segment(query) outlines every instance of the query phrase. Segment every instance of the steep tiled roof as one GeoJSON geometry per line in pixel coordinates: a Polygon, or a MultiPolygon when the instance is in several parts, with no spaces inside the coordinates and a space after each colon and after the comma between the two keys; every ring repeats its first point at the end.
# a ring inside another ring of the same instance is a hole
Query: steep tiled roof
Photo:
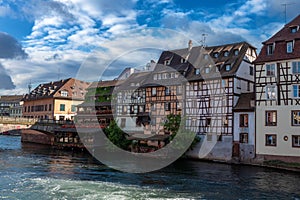
{"type": "Polygon", "coordinates": [[[259,55],[255,61],[255,63],[259,64],[260,63],[269,62],[279,60],[285,60],[299,58],[300,56],[300,32],[299,28],[300,24],[300,15],[299,15],[287,24],[279,31],[275,34],[269,39],[267,41],[263,42],[263,46],[259,55]],[[287,53],[287,48],[285,43],[289,41],[294,41],[294,48],[292,53],[287,53]],[[273,45],[274,43],[274,51],[272,55],[268,55],[267,52],[268,45],[273,45]],[[291,28],[295,28],[297,31],[293,33],[291,28]]]}
{"type": "Polygon", "coordinates": [[[151,73],[152,72],[147,71],[145,72],[139,72],[131,74],[127,79],[121,82],[119,80],[118,86],[118,90],[127,90],[136,89],[143,86],[143,85],[146,81],[148,77],[151,73]]]}
{"type": "MultiPolygon", "coordinates": [[[[174,50],[170,51],[164,51],[161,55],[158,64],[167,65],[180,72],[183,71],[187,71],[184,75],[189,81],[203,79],[201,74],[206,76],[205,78],[211,78],[231,76],[235,75],[240,65],[243,60],[245,55],[248,48],[256,49],[246,42],[236,43],[216,46],[206,47],[198,46],[190,48],[192,49],[187,48],[174,50]],[[203,70],[200,74],[195,75],[195,70],[198,68],[204,70],[204,68],[211,66],[211,73],[205,74],[203,70]],[[225,68],[226,65],[231,65],[231,69],[227,71],[225,68]],[[216,65],[220,66],[220,71],[216,70],[216,65]]],[[[161,66],[156,66],[155,72],[163,70],[161,66]]]]}

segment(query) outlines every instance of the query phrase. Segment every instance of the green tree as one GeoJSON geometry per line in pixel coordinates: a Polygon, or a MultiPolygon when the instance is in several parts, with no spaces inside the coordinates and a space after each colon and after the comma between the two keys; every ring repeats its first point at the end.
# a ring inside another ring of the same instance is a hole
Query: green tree
{"type": "MultiPolygon", "coordinates": [[[[112,120],[109,125],[109,126],[104,129],[104,132],[109,140],[115,145],[120,148],[126,150],[128,150],[130,145],[132,142],[126,138],[127,134],[122,131],[117,124],[115,120],[112,120]]],[[[113,150],[115,148],[111,145],[108,145],[109,149],[113,150]]]]}
{"type": "Polygon", "coordinates": [[[189,149],[193,149],[198,142],[200,142],[200,139],[195,133],[188,129],[186,127],[185,120],[186,122],[185,118],[181,119],[181,115],[169,114],[165,123],[163,124],[165,132],[171,134],[169,140],[172,144],[173,142],[173,148],[177,149],[181,149],[185,148],[185,144],[192,139],[190,138],[193,137],[194,137],[193,141],[190,146],[189,149]],[[174,138],[178,133],[177,140],[173,140],[174,138]]]}

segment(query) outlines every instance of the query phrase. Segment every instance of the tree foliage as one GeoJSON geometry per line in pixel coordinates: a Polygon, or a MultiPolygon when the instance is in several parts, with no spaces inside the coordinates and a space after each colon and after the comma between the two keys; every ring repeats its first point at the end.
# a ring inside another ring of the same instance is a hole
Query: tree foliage
{"type": "MultiPolygon", "coordinates": [[[[109,126],[104,129],[104,132],[109,140],[115,145],[120,148],[125,150],[129,150],[128,149],[131,143],[131,141],[126,138],[127,134],[122,131],[117,124],[115,120],[112,120],[109,125],[109,126]]],[[[108,146],[112,147],[111,145],[108,146]]]]}

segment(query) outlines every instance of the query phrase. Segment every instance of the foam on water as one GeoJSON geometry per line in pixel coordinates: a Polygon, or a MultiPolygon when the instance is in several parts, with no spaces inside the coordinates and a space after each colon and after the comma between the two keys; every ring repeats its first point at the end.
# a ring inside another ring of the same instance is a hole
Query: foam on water
{"type": "MultiPolygon", "coordinates": [[[[30,199],[40,198],[39,199],[81,199],[83,200],[114,199],[122,200],[141,199],[193,199],[186,196],[189,194],[177,193],[173,191],[169,191],[168,189],[155,189],[147,187],[138,187],[135,185],[126,185],[115,183],[95,181],[69,180],[58,179],[48,178],[43,179],[39,178],[35,178],[30,180],[25,180],[29,183],[30,182],[32,183],[27,185],[31,195],[30,199]]],[[[30,197],[25,195],[24,197],[30,197]]],[[[24,185],[23,190],[24,192],[24,185]]]]}

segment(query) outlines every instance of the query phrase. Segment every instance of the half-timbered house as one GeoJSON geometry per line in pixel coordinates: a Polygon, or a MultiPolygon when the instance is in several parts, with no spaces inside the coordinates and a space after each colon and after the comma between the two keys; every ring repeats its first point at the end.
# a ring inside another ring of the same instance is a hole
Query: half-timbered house
{"type": "Polygon", "coordinates": [[[195,47],[190,50],[186,49],[186,55],[189,55],[188,61],[194,66],[187,76],[188,83],[185,88],[185,115],[187,119],[186,123],[189,128],[194,131],[202,137],[202,148],[193,156],[211,159],[230,160],[232,157],[232,141],[240,142],[239,133],[236,139],[234,136],[234,126],[239,126],[238,122],[234,122],[234,112],[233,110],[242,94],[252,92],[254,87],[254,69],[252,63],[256,57],[256,49],[246,42],[239,43],[216,46],[208,47],[195,47]]]}
{"type": "Polygon", "coordinates": [[[265,159],[278,159],[290,161],[297,159],[300,161],[300,33],[299,29],[300,25],[300,14],[264,43],[260,53],[255,62],[255,71],[256,76],[255,80],[256,88],[256,154],[265,159]]]}

